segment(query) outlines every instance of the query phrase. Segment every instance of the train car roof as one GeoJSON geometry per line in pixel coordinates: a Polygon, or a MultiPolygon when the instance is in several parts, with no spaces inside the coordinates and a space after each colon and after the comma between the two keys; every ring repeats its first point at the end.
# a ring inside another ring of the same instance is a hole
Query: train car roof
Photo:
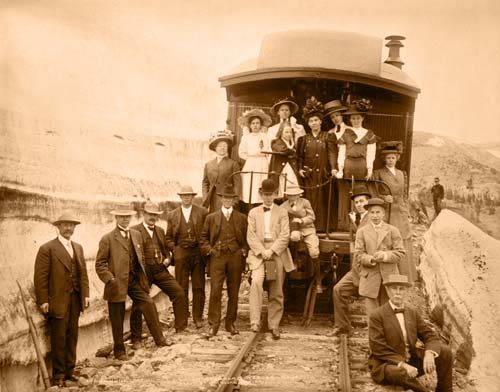
{"type": "Polygon", "coordinates": [[[383,40],[379,38],[356,33],[337,31],[309,31],[298,30],[272,33],[265,36],[262,42],[259,56],[241,63],[228,74],[219,78],[222,88],[243,83],[273,79],[290,78],[313,78],[341,80],[355,82],[382,88],[416,98],[420,90],[416,83],[400,68],[382,61],[383,40]]]}

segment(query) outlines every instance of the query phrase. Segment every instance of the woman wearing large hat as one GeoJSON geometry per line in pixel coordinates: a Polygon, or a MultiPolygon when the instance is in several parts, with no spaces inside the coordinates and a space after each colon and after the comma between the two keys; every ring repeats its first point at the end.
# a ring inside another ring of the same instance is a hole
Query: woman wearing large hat
{"type": "Polygon", "coordinates": [[[233,186],[238,196],[241,194],[241,178],[240,174],[232,175],[240,170],[239,164],[228,156],[230,149],[233,145],[233,133],[228,130],[221,130],[210,135],[209,144],[209,148],[216,153],[216,157],[205,164],[202,185],[203,206],[209,209],[209,212],[213,212],[219,209],[222,205],[220,196],[218,194],[226,184],[233,186]]]}
{"type": "Polygon", "coordinates": [[[374,172],[374,178],[383,181],[389,187],[391,196],[386,187],[380,186],[378,188],[381,198],[391,205],[391,210],[389,223],[398,228],[401,234],[406,252],[406,257],[399,261],[399,269],[400,273],[406,275],[411,283],[417,280],[417,273],[412,254],[412,243],[411,239],[412,235],[409,220],[409,210],[407,192],[407,178],[404,172],[396,168],[396,164],[400,157],[403,151],[403,143],[400,141],[389,141],[381,143],[380,148],[380,156],[385,166],[379,169],[374,172]]]}
{"type": "Polygon", "coordinates": [[[270,141],[267,132],[267,128],[272,122],[270,116],[260,109],[253,109],[245,112],[238,120],[239,125],[243,128],[244,133],[239,146],[238,153],[240,158],[246,160],[242,170],[244,172],[254,172],[250,173],[242,174],[242,196],[241,198],[244,203],[251,204],[261,203],[262,201],[258,191],[260,185],[264,179],[268,177],[269,158],[264,152],[270,152],[270,141]]]}
{"type": "MultiPolygon", "coordinates": [[[[299,173],[305,192],[304,197],[309,200],[316,215],[316,230],[321,231],[326,230],[328,201],[328,180],[333,161],[333,157],[329,148],[329,134],[321,129],[324,109],[323,104],[314,97],[312,97],[306,101],[306,105],[303,109],[303,116],[311,131],[304,136],[300,138],[297,143],[297,158],[299,173]]],[[[333,230],[333,223],[328,226],[333,230]]]]}
{"type": "Polygon", "coordinates": [[[282,123],[287,121],[292,126],[295,136],[295,143],[301,136],[305,135],[305,131],[303,126],[297,122],[297,119],[293,116],[298,110],[298,105],[292,100],[288,98],[283,98],[274,103],[271,109],[272,113],[278,117],[279,121],[278,123],[269,128],[268,132],[269,138],[271,141],[278,137],[277,135],[282,123]]]}

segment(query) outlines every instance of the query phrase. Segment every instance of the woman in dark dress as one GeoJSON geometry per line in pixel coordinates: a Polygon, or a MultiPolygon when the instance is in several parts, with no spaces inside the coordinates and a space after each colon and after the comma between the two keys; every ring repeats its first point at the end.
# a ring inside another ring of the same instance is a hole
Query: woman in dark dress
{"type": "MultiPolygon", "coordinates": [[[[304,190],[304,197],[309,200],[316,215],[316,219],[315,223],[317,231],[325,231],[327,224],[327,218],[329,185],[328,181],[334,157],[328,147],[330,135],[321,129],[323,114],[323,104],[314,97],[310,97],[307,101],[303,111],[303,116],[310,128],[310,132],[298,139],[297,148],[297,160],[299,173],[304,190]]],[[[331,200],[330,219],[329,230],[334,229],[333,224],[333,200],[331,200]]]]}

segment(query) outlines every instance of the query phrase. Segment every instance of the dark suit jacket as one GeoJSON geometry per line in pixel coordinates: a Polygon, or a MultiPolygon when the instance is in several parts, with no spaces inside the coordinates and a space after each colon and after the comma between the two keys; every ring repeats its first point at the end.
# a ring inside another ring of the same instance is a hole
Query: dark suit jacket
{"type": "MultiPolygon", "coordinates": [[[[168,251],[166,242],[165,231],[159,226],[155,225],[154,228],[154,233],[156,234],[160,248],[160,252],[162,253],[163,258],[164,258],[168,255],[168,251]]],[[[131,228],[140,232],[143,239],[143,241],[149,237],[150,239],[149,234],[143,224],[144,223],[141,223],[136,225],[131,227],[131,228]]]]}
{"type": "MultiPolygon", "coordinates": [[[[221,210],[215,212],[210,214],[206,217],[200,241],[202,254],[208,254],[216,244],[219,237],[222,219],[225,219],[221,210]]],[[[231,215],[231,219],[235,231],[236,239],[240,248],[246,255],[248,251],[248,246],[246,241],[248,221],[245,215],[234,210],[231,215]]]]}
{"type": "MultiPolygon", "coordinates": [[[[70,301],[70,293],[72,288],[70,255],[60,241],[57,238],[42,245],[39,250],[35,261],[34,282],[37,305],[41,305],[45,303],[49,303],[49,314],[56,318],[62,318],[67,312],[70,301]]],[[[84,298],[89,296],[89,284],[83,249],[80,244],[71,241],[75,257],[79,267],[81,305],[82,312],[84,308],[84,298]]]]}
{"type": "Polygon", "coordinates": [[[216,158],[206,163],[204,169],[204,173],[202,183],[202,192],[203,200],[202,205],[205,207],[210,208],[210,212],[213,212],[220,208],[222,204],[220,198],[217,193],[221,192],[225,184],[229,184],[233,186],[235,192],[240,198],[242,185],[241,180],[241,176],[238,174],[231,176],[234,173],[240,171],[239,163],[225,156],[218,164],[216,158]]]}
{"type": "MultiPolygon", "coordinates": [[[[397,318],[389,303],[387,303],[373,310],[370,316],[369,327],[369,341],[371,352],[369,363],[373,379],[379,383],[383,381],[385,367],[389,364],[396,365],[401,361],[406,362],[405,353],[405,345],[403,335],[397,318]]],[[[418,337],[425,345],[425,350],[432,350],[439,355],[441,347],[441,342],[430,325],[425,322],[417,311],[409,306],[405,306],[404,317],[411,357],[418,357],[415,346],[418,337]]]]}
{"type": "MultiPolygon", "coordinates": [[[[166,241],[167,249],[174,252],[174,258],[177,258],[175,253],[178,253],[177,244],[178,246],[178,238],[180,231],[180,227],[181,219],[183,219],[182,215],[181,206],[179,206],[170,213],[167,219],[166,241]]],[[[199,242],[200,240],[205,219],[209,212],[204,208],[196,205],[192,205],[192,209],[190,219],[193,222],[195,239],[199,242]]]]}
{"type": "MultiPolygon", "coordinates": [[[[100,242],[96,257],[96,271],[98,276],[105,284],[104,294],[103,298],[110,302],[124,302],[127,296],[129,281],[129,254],[127,240],[125,240],[117,227],[102,237],[100,242]],[[117,285],[115,289],[110,286],[109,282],[113,277],[116,279],[117,285]]],[[[137,231],[132,229],[129,231],[133,246],[134,251],[141,268],[141,272],[138,277],[141,287],[147,292],[149,292],[149,285],[147,281],[144,265],[143,254],[143,243],[141,234],[137,231]]]]}

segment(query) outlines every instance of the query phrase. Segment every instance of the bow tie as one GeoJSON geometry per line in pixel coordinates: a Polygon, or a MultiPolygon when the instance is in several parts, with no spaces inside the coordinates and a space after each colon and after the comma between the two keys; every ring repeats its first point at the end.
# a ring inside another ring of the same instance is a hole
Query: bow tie
{"type": "Polygon", "coordinates": [[[147,226],[150,231],[154,231],[155,226],[148,226],[150,225],[147,226]]]}
{"type": "Polygon", "coordinates": [[[394,313],[404,313],[404,308],[394,308],[394,313]]]}
{"type": "Polygon", "coordinates": [[[269,207],[263,207],[265,213],[266,212],[271,211],[271,208],[269,207]]]}

